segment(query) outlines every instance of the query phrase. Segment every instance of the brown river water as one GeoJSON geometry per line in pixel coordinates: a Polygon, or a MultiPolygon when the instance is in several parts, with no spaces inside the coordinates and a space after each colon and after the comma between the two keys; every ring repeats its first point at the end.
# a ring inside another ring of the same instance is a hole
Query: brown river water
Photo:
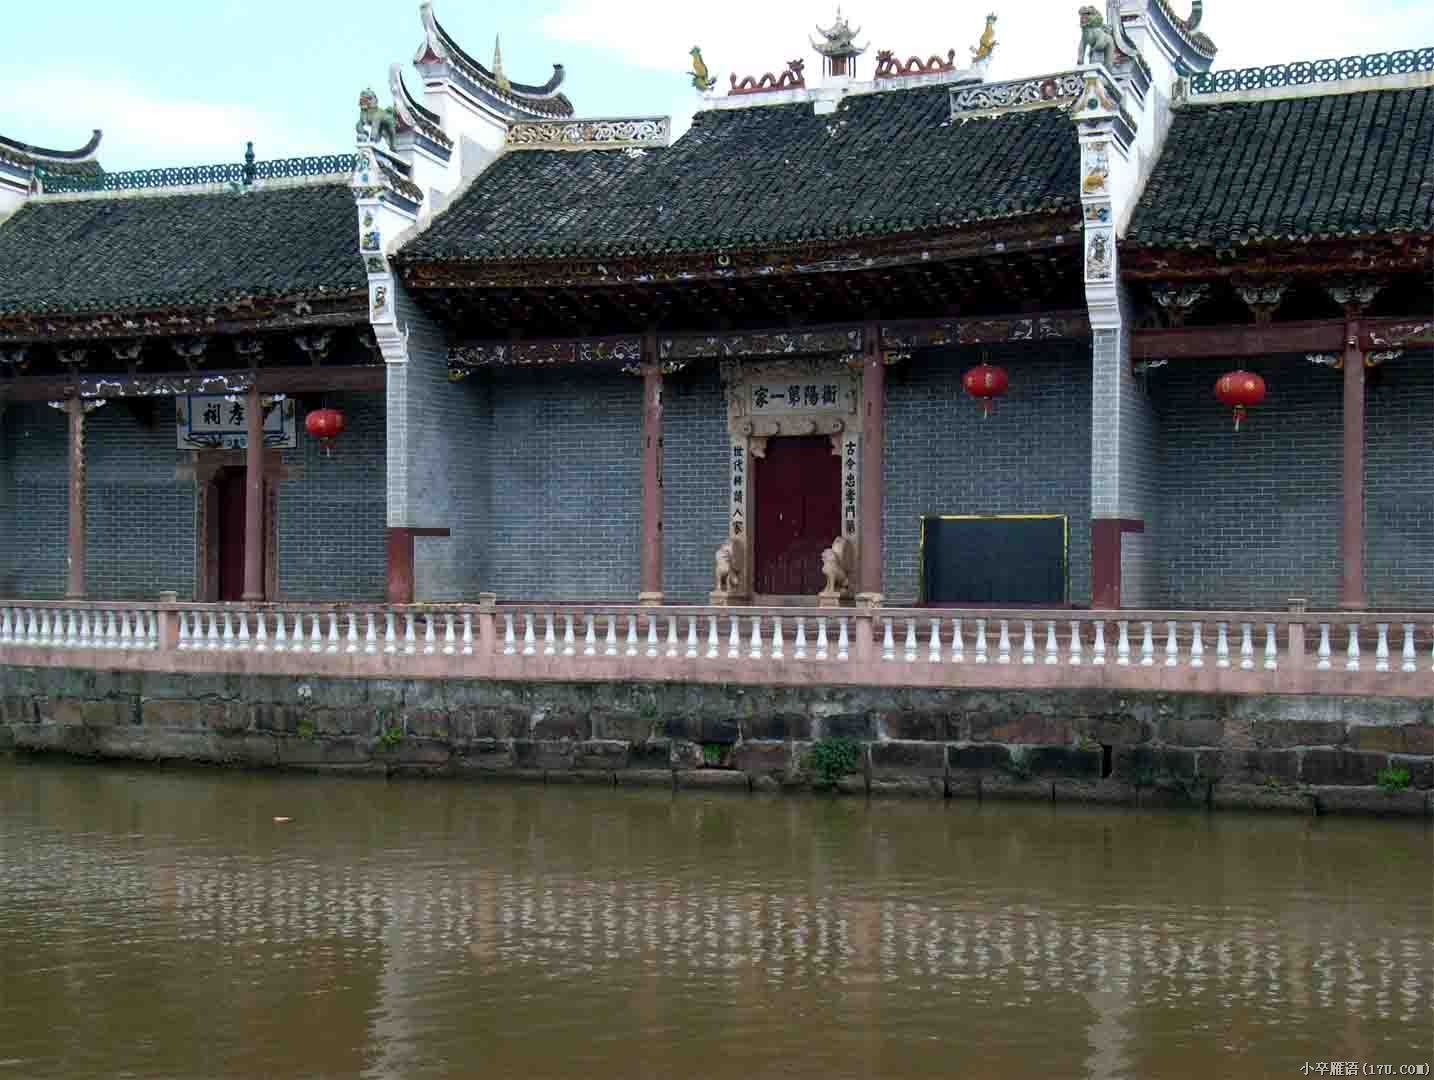
{"type": "Polygon", "coordinates": [[[577,1077],[581,1078],[940,1077],[1300,1077],[1332,1062],[1408,1068],[1434,1061],[1434,831],[1420,822],[1161,812],[965,802],[907,802],[160,771],[0,758],[0,1077],[577,1077]]]}

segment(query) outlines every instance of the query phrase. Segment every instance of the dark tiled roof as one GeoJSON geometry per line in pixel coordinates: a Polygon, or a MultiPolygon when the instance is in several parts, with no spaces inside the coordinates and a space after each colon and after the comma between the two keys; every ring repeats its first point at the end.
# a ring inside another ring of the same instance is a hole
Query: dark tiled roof
{"type": "Polygon", "coordinates": [[[676,145],[637,156],[618,151],[511,151],[498,160],[461,198],[403,251],[404,260],[452,260],[709,251],[919,231],[1079,207],[1078,148],[1075,130],[1062,109],[1045,109],[953,125],[947,86],[853,96],[833,115],[817,116],[810,103],[702,112],[676,145]]]}
{"type": "Polygon", "coordinates": [[[1366,92],[1216,105],[1191,105],[1177,110],[1164,150],[1138,206],[1125,242],[1127,246],[1168,247],[1191,245],[1226,247],[1253,240],[1302,239],[1401,231],[1434,232],[1434,88],[1366,92]]]}
{"type": "Polygon", "coordinates": [[[359,254],[353,194],[345,184],[250,192],[69,200],[32,199],[0,227],[0,313],[49,315],[202,305],[248,297],[298,297],[366,289],[366,274],[359,254]]]}

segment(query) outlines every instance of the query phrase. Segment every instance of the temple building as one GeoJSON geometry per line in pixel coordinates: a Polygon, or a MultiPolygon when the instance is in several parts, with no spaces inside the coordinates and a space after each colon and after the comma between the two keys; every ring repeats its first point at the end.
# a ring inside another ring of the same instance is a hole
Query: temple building
{"type": "Polygon", "coordinates": [[[391,68],[383,94],[363,92],[352,153],[296,159],[116,174],[99,167],[100,135],[71,153],[0,141],[0,598],[113,601],[177,596],[181,602],[595,602],[649,605],[1234,609],[1434,607],[1434,49],[1219,72],[1216,44],[1165,0],[1116,0],[1070,14],[1074,68],[992,83],[997,17],[957,47],[875,51],[842,13],[811,41],[823,72],[713,72],[694,49],[692,81],[702,106],[678,140],[666,116],[580,117],[559,64],[545,82],[513,82],[499,47],[488,66],[463,49],[424,2],[412,69],[391,68]]]}

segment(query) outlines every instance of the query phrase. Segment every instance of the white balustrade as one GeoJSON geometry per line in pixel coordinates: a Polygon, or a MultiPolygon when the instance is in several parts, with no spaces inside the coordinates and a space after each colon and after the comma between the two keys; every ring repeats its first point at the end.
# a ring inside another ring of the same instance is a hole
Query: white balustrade
{"type": "Polygon", "coordinates": [[[1231,664],[1228,634],[1228,622],[1217,622],[1216,667],[1226,669],[1230,668],[1231,664]]]}
{"type": "Polygon", "coordinates": [[[1060,662],[1060,651],[1055,620],[1047,620],[1046,625],[1045,660],[1045,666],[1058,666],[1060,662]]]}
{"type": "MultiPolygon", "coordinates": [[[[339,621],[336,613],[329,613],[328,618],[328,632],[325,652],[331,655],[337,655],[340,650],[340,640],[339,621]]],[[[429,643],[432,644],[432,622],[430,618],[428,627],[429,631],[429,643]]]]}
{"type": "Polygon", "coordinates": [[[752,631],[750,641],[750,651],[749,655],[751,659],[761,659],[763,646],[761,620],[760,616],[754,616],[752,620],[752,631]]]}
{"type": "Polygon", "coordinates": [[[444,637],[443,654],[447,656],[456,655],[458,651],[456,619],[454,614],[445,612],[444,621],[444,637]]]}
{"type": "Polygon", "coordinates": [[[998,650],[998,665],[1009,665],[1011,661],[1011,644],[1008,620],[1000,620],[999,625],[998,650]]]}
{"type": "MultiPolygon", "coordinates": [[[[474,646],[471,613],[463,613],[463,626],[462,649],[463,655],[471,657],[474,653],[474,646]]],[[[570,638],[571,636],[571,619],[569,624],[570,638]]],[[[370,620],[370,631],[373,625],[370,620]]]]}
{"type": "Polygon", "coordinates": [[[1320,639],[1317,651],[1317,669],[1327,671],[1332,669],[1331,659],[1332,655],[1330,631],[1330,623],[1320,623],[1320,639]]]}
{"type": "Polygon", "coordinates": [[[707,659],[718,659],[720,652],[720,640],[717,616],[709,616],[707,650],[707,659]]]}
{"type": "Polygon", "coordinates": [[[1241,623],[1240,670],[1253,670],[1255,666],[1251,623],[1241,623]]]}
{"type": "Polygon", "coordinates": [[[888,618],[883,620],[884,630],[882,652],[882,659],[885,661],[893,661],[895,658],[895,648],[892,625],[892,620],[888,618]]]}
{"type": "Polygon", "coordinates": [[[698,621],[696,616],[688,616],[688,631],[685,655],[687,659],[696,659],[699,654],[699,642],[697,626],[698,621]]]}
{"type": "Polygon", "coordinates": [[[536,639],[534,625],[534,616],[527,612],[524,616],[524,629],[522,651],[524,657],[536,655],[536,639]]]}
{"type": "Polygon", "coordinates": [[[730,619],[730,625],[727,654],[727,659],[738,659],[741,654],[741,635],[738,615],[732,615],[730,619]]]}
{"type": "Polygon", "coordinates": [[[627,619],[627,630],[625,655],[629,657],[637,656],[639,652],[637,624],[637,619],[635,615],[629,615],[627,619]]]}
{"type": "Polygon", "coordinates": [[[676,616],[668,616],[668,630],[666,656],[669,658],[677,658],[679,655],[679,642],[677,620],[676,616]]]}
{"type": "Polygon", "coordinates": [[[1414,624],[1407,623],[1402,626],[1404,631],[1402,654],[1401,671],[1407,673],[1417,672],[1416,654],[1414,640],[1414,624]]]}
{"type": "Polygon", "coordinates": [[[1122,620],[1117,623],[1118,628],[1117,653],[1117,666],[1126,667],[1130,666],[1131,660],[1131,647],[1129,639],[1129,622],[1122,620]]]}
{"type": "Polygon", "coordinates": [[[1360,671],[1360,661],[1359,624],[1348,624],[1348,646],[1346,652],[1346,671],[1360,671]]]}
{"type": "Polygon", "coordinates": [[[940,634],[940,626],[941,620],[933,617],[930,621],[930,633],[928,646],[928,661],[936,665],[942,661],[942,644],[940,634]]]}
{"type": "Polygon", "coordinates": [[[1153,630],[1153,623],[1145,620],[1142,625],[1141,667],[1153,667],[1155,662],[1154,657],[1155,652],[1153,630]]]}
{"type": "Polygon", "coordinates": [[[1104,620],[1096,620],[1095,625],[1095,638],[1092,651],[1092,666],[1105,666],[1107,659],[1107,649],[1105,637],[1105,625],[1104,620]]]}
{"type": "Polygon", "coordinates": [[[953,618],[953,636],[951,660],[955,664],[964,664],[964,638],[961,619],[953,618]]]}
{"type": "Polygon", "coordinates": [[[1266,624],[1266,634],[1264,668],[1268,671],[1278,670],[1278,650],[1276,636],[1276,628],[1274,624],[1266,624]]]}
{"type": "Polygon", "coordinates": [[[917,640],[915,626],[915,619],[906,619],[906,633],[903,652],[903,658],[906,663],[914,663],[917,656],[917,640]]]}
{"type": "Polygon", "coordinates": [[[805,618],[799,616],[796,620],[796,627],[794,645],[794,659],[803,660],[808,658],[808,649],[805,628],[806,622],[805,618]]]}
{"type": "Polygon", "coordinates": [[[849,660],[848,620],[845,616],[838,618],[839,630],[837,653],[837,661],[844,662],[849,660]]]}
{"type": "Polygon", "coordinates": [[[1375,672],[1388,672],[1390,668],[1390,653],[1388,641],[1388,624],[1381,623],[1376,625],[1377,633],[1376,655],[1375,672]]]}
{"type": "Polygon", "coordinates": [[[1069,648],[1069,666],[1081,666],[1083,662],[1083,649],[1080,624],[1079,620],[1071,620],[1069,624],[1070,629],[1069,648]]]}
{"type": "Polygon", "coordinates": [[[647,619],[648,628],[646,654],[647,658],[656,658],[659,654],[659,646],[657,626],[657,622],[655,616],[649,616],[647,619]]]}
{"type": "Polygon", "coordinates": [[[1203,627],[1201,622],[1197,621],[1192,624],[1192,638],[1190,660],[1190,667],[1200,669],[1204,667],[1203,627]]]}
{"type": "Polygon", "coordinates": [[[816,660],[825,661],[829,659],[829,643],[827,633],[827,621],[824,616],[817,619],[818,630],[816,654],[816,660]]]}
{"type": "Polygon", "coordinates": [[[989,663],[986,624],[985,619],[977,619],[977,625],[975,651],[975,662],[980,665],[989,663]]]}

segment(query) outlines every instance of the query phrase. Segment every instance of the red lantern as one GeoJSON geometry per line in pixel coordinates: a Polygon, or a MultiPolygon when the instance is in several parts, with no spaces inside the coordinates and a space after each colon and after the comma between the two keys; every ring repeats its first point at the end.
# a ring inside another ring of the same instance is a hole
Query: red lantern
{"type": "Polygon", "coordinates": [[[327,456],[331,456],[335,440],[344,430],[345,420],[341,411],[325,408],[308,412],[306,419],[306,430],[312,436],[318,438],[327,456]]]}
{"type": "Polygon", "coordinates": [[[989,417],[993,407],[994,399],[1003,395],[1007,392],[1009,384],[1007,373],[1003,368],[984,363],[967,371],[963,377],[963,386],[968,394],[982,401],[983,417],[989,417]]]}
{"type": "Polygon", "coordinates": [[[1234,408],[1235,430],[1239,432],[1242,421],[1246,418],[1248,408],[1258,405],[1264,401],[1266,394],[1266,384],[1261,376],[1242,370],[1238,370],[1224,375],[1217,381],[1215,388],[1216,397],[1224,404],[1234,408]]]}

